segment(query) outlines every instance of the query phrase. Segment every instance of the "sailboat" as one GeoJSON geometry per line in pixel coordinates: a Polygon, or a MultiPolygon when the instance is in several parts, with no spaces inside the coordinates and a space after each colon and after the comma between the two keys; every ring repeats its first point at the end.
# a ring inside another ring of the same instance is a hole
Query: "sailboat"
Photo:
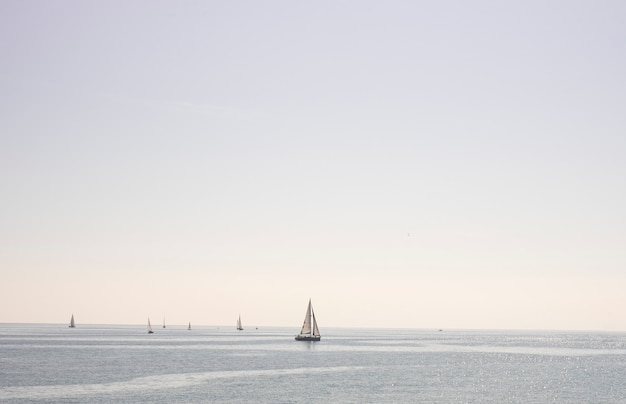
{"type": "Polygon", "coordinates": [[[163,327],[165,330],[166,326],[165,321],[165,316],[163,319],[163,327]]]}
{"type": "Polygon", "coordinates": [[[149,334],[152,334],[153,333],[152,326],[151,326],[149,318],[148,317],[148,321],[147,330],[149,334]]]}
{"type": "Polygon", "coordinates": [[[295,337],[295,340],[300,341],[320,341],[321,339],[317,323],[315,317],[311,302],[309,299],[309,302],[304,321],[300,334],[295,337]]]}
{"type": "Polygon", "coordinates": [[[75,328],[75,322],[73,314],[72,314],[69,326],[69,328],[75,328]]]}
{"type": "Polygon", "coordinates": [[[242,324],[241,322],[241,318],[239,314],[239,317],[237,321],[237,330],[243,330],[242,324]]]}
{"type": "Polygon", "coordinates": [[[191,324],[189,321],[188,330],[191,330],[191,324]]]}

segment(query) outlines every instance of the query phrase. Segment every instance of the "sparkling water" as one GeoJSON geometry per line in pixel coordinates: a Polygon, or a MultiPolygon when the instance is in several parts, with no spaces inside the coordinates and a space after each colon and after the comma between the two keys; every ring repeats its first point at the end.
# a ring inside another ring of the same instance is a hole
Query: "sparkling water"
{"type": "Polygon", "coordinates": [[[298,328],[260,328],[237,331],[228,327],[196,327],[190,331],[184,325],[155,328],[155,333],[148,336],[145,326],[111,326],[79,325],[74,329],[61,325],[0,324],[0,402],[109,402],[122,403],[145,402],[181,403],[200,402],[225,403],[263,402],[274,403],[396,403],[400,402],[439,403],[583,403],[626,402],[626,333],[429,330],[398,330],[322,329],[322,341],[313,343],[293,341],[298,328]]]}

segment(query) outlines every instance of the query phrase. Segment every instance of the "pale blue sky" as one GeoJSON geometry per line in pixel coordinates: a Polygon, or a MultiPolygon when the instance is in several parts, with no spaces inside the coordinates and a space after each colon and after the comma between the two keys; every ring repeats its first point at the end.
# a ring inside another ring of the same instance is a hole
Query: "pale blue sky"
{"type": "Polygon", "coordinates": [[[158,321],[165,314],[173,323],[234,324],[237,315],[256,325],[300,325],[309,296],[313,300],[320,326],[609,329],[626,331],[626,186],[626,74],[626,4],[620,1],[440,2],[166,2],[3,1],[0,10],[0,322],[65,322],[73,311],[80,323],[142,323],[147,315],[158,321]]]}

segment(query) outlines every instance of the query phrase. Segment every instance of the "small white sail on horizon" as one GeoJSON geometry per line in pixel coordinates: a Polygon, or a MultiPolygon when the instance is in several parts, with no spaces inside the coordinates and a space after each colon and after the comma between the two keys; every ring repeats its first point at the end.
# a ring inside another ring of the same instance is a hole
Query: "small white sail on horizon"
{"type": "Polygon", "coordinates": [[[311,301],[310,299],[302,328],[299,335],[295,336],[295,340],[302,341],[320,341],[321,337],[315,317],[311,301]]]}
{"type": "Polygon", "coordinates": [[[241,317],[239,314],[239,317],[237,321],[237,330],[243,330],[242,324],[241,321],[241,317]]]}
{"type": "Polygon", "coordinates": [[[163,327],[165,330],[166,326],[165,321],[165,317],[164,315],[163,322],[163,327]]]}
{"type": "Polygon", "coordinates": [[[147,330],[149,334],[152,334],[153,332],[152,327],[150,323],[150,319],[148,317],[148,321],[147,330]]]}
{"type": "Polygon", "coordinates": [[[75,322],[73,314],[72,314],[69,326],[69,328],[75,328],[75,322]]]}
{"type": "Polygon", "coordinates": [[[191,330],[191,324],[189,321],[188,330],[191,330]]]}

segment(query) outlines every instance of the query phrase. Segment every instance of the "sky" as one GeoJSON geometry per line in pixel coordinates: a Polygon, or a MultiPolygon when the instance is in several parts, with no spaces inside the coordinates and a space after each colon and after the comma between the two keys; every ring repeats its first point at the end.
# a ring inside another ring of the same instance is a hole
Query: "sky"
{"type": "Polygon", "coordinates": [[[67,323],[73,313],[78,324],[143,324],[149,316],[155,324],[165,317],[170,324],[233,325],[240,313],[245,326],[292,326],[297,333],[311,297],[322,335],[325,327],[548,329],[626,331],[626,76],[626,3],[619,1],[315,1],[129,1],[7,0],[0,2],[0,322],[67,323]]]}

